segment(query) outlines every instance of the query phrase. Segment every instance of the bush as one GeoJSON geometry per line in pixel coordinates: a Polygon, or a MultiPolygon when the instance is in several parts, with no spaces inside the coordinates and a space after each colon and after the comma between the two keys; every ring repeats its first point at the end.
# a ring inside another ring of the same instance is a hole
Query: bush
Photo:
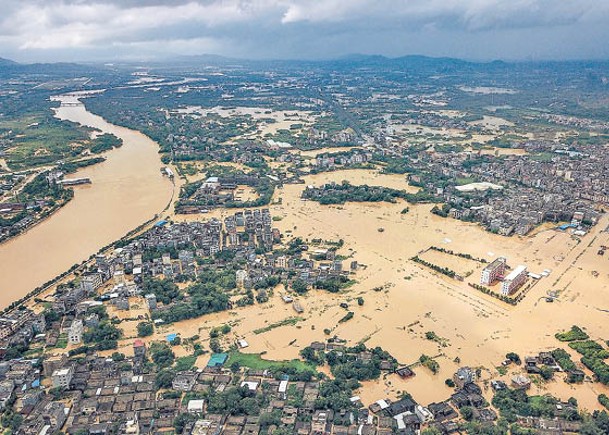
{"type": "Polygon", "coordinates": [[[540,372],[541,377],[545,380],[549,380],[553,378],[554,374],[554,369],[548,366],[545,366],[545,365],[541,367],[540,372]]]}
{"type": "Polygon", "coordinates": [[[175,359],[175,356],[171,349],[164,343],[155,342],[151,344],[150,349],[151,354],[153,362],[158,366],[162,368],[168,367],[172,365],[175,359]]]}
{"type": "Polygon", "coordinates": [[[150,322],[142,322],[137,325],[137,331],[138,337],[144,337],[149,336],[153,334],[154,330],[153,324],[150,322]]]}
{"type": "Polygon", "coordinates": [[[299,294],[303,294],[307,292],[308,288],[308,284],[303,280],[299,278],[293,280],[291,284],[292,289],[297,293],[299,294]]]}
{"type": "Polygon", "coordinates": [[[583,331],[579,326],[573,325],[569,331],[558,333],[554,335],[559,341],[568,342],[582,340],[587,340],[589,337],[587,333],[583,331]]]}

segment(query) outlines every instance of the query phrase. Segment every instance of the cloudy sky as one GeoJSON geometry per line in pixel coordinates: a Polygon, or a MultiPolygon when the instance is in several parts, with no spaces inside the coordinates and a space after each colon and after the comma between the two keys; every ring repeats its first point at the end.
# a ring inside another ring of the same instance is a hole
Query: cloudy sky
{"type": "Polygon", "coordinates": [[[398,56],[409,54],[456,57],[475,60],[570,59],[608,59],[609,52],[609,0],[0,0],[0,56],[22,61],[71,61],[129,59],[147,59],[177,54],[214,54],[245,58],[327,58],[359,53],[398,56]]]}

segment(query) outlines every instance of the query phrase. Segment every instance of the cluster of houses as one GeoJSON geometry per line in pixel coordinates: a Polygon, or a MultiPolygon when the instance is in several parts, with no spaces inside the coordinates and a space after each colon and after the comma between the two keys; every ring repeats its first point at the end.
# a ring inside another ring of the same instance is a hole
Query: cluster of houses
{"type": "Polygon", "coordinates": [[[0,225],[0,242],[9,238],[22,232],[30,226],[36,221],[36,216],[38,212],[45,209],[49,206],[49,201],[42,199],[38,199],[26,202],[10,202],[0,203],[0,218],[4,218],[6,225],[0,225]]]}
{"type": "MultiPolygon", "coordinates": [[[[211,354],[205,367],[174,372],[170,387],[160,388],[156,382],[157,374],[147,362],[151,351],[144,341],[137,339],[132,344],[132,357],[113,359],[92,354],[69,357],[65,353],[48,356],[43,361],[21,359],[0,363],[0,408],[10,403],[12,411],[22,416],[19,434],[36,435],[62,431],[67,434],[80,434],[87,430],[89,434],[156,434],[173,430],[177,418],[186,415],[183,434],[258,434],[265,428],[266,433],[331,434],[419,434],[422,427],[433,426],[445,434],[459,432],[459,410],[470,406],[479,422],[492,422],[498,417],[482,396],[480,387],[476,383],[476,372],[465,366],[454,375],[455,393],[446,401],[423,406],[407,395],[395,400],[381,399],[365,407],[358,396],[351,397],[349,409],[337,410],[318,406],[323,381],[294,379],[286,375],[278,376],[267,370],[231,367],[229,354],[211,354]],[[240,388],[246,397],[264,397],[266,405],[256,413],[214,412],[209,402],[214,396],[235,387],[240,388]],[[260,415],[275,415],[273,421],[263,421],[260,415]]],[[[344,340],[312,343],[311,348],[324,351],[345,352],[344,340]]],[[[386,373],[394,372],[409,378],[415,374],[408,368],[397,368],[389,361],[381,361],[381,370],[386,373]]],[[[362,351],[356,355],[359,361],[368,361],[373,357],[369,351],[362,351]]]]}
{"type": "Polygon", "coordinates": [[[43,315],[35,313],[29,309],[24,307],[10,311],[0,317],[0,354],[4,353],[8,347],[28,343],[36,336],[45,332],[47,327],[45,319],[43,315]]]}
{"type": "Polygon", "coordinates": [[[177,205],[176,212],[183,214],[197,213],[208,211],[213,208],[220,207],[233,202],[243,200],[240,196],[241,192],[245,186],[255,188],[262,185],[267,185],[271,182],[272,178],[255,175],[232,175],[234,176],[209,177],[201,183],[199,187],[188,197],[181,196],[181,198],[177,205]]]}
{"type": "Polygon", "coordinates": [[[367,163],[373,160],[373,154],[369,151],[359,148],[354,148],[353,150],[335,153],[327,153],[316,156],[312,166],[317,170],[326,170],[343,169],[367,163]]]}
{"type": "Polygon", "coordinates": [[[481,223],[487,230],[504,235],[525,235],[543,222],[568,222],[582,236],[588,227],[596,223],[600,215],[600,206],[609,203],[609,182],[601,176],[608,162],[604,148],[597,145],[573,145],[568,148],[560,143],[540,141],[526,142],[521,147],[531,154],[503,156],[499,158],[470,151],[455,153],[438,152],[431,148],[415,151],[408,147],[385,140],[376,144],[378,152],[387,156],[407,159],[410,171],[409,180],[430,194],[437,200],[450,205],[449,215],[453,218],[481,223]],[[479,186],[465,191],[450,180],[474,178],[479,186]],[[536,158],[539,154],[545,158],[536,158]],[[489,188],[490,184],[498,188],[489,188]]]}

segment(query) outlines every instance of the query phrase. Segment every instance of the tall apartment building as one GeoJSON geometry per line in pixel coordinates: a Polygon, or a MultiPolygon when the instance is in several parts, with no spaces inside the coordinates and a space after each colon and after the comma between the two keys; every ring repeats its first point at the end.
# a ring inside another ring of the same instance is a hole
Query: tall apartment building
{"type": "Polygon", "coordinates": [[[506,267],[506,259],[503,257],[499,257],[492,262],[483,269],[481,275],[481,285],[491,285],[498,281],[500,277],[504,275],[506,267]]]}
{"type": "Polygon", "coordinates": [[[243,270],[239,270],[237,271],[236,272],[236,281],[237,287],[242,288],[245,286],[248,275],[247,271],[243,270]]]}
{"type": "Polygon", "coordinates": [[[519,288],[526,280],[528,272],[526,266],[520,265],[513,270],[512,270],[508,276],[506,276],[502,284],[502,295],[507,296],[511,294],[519,288]]]}

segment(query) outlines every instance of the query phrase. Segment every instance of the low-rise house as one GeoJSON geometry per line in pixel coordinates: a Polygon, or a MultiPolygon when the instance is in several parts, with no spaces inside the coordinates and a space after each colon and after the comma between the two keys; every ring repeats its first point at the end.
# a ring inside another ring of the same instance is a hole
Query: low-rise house
{"type": "Polygon", "coordinates": [[[196,382],[198,374],[193,372],[183,372],[176,374],[172,382],[172,387],[174,390],[183,391],[187,392],[192,390],[196,382]]]}

